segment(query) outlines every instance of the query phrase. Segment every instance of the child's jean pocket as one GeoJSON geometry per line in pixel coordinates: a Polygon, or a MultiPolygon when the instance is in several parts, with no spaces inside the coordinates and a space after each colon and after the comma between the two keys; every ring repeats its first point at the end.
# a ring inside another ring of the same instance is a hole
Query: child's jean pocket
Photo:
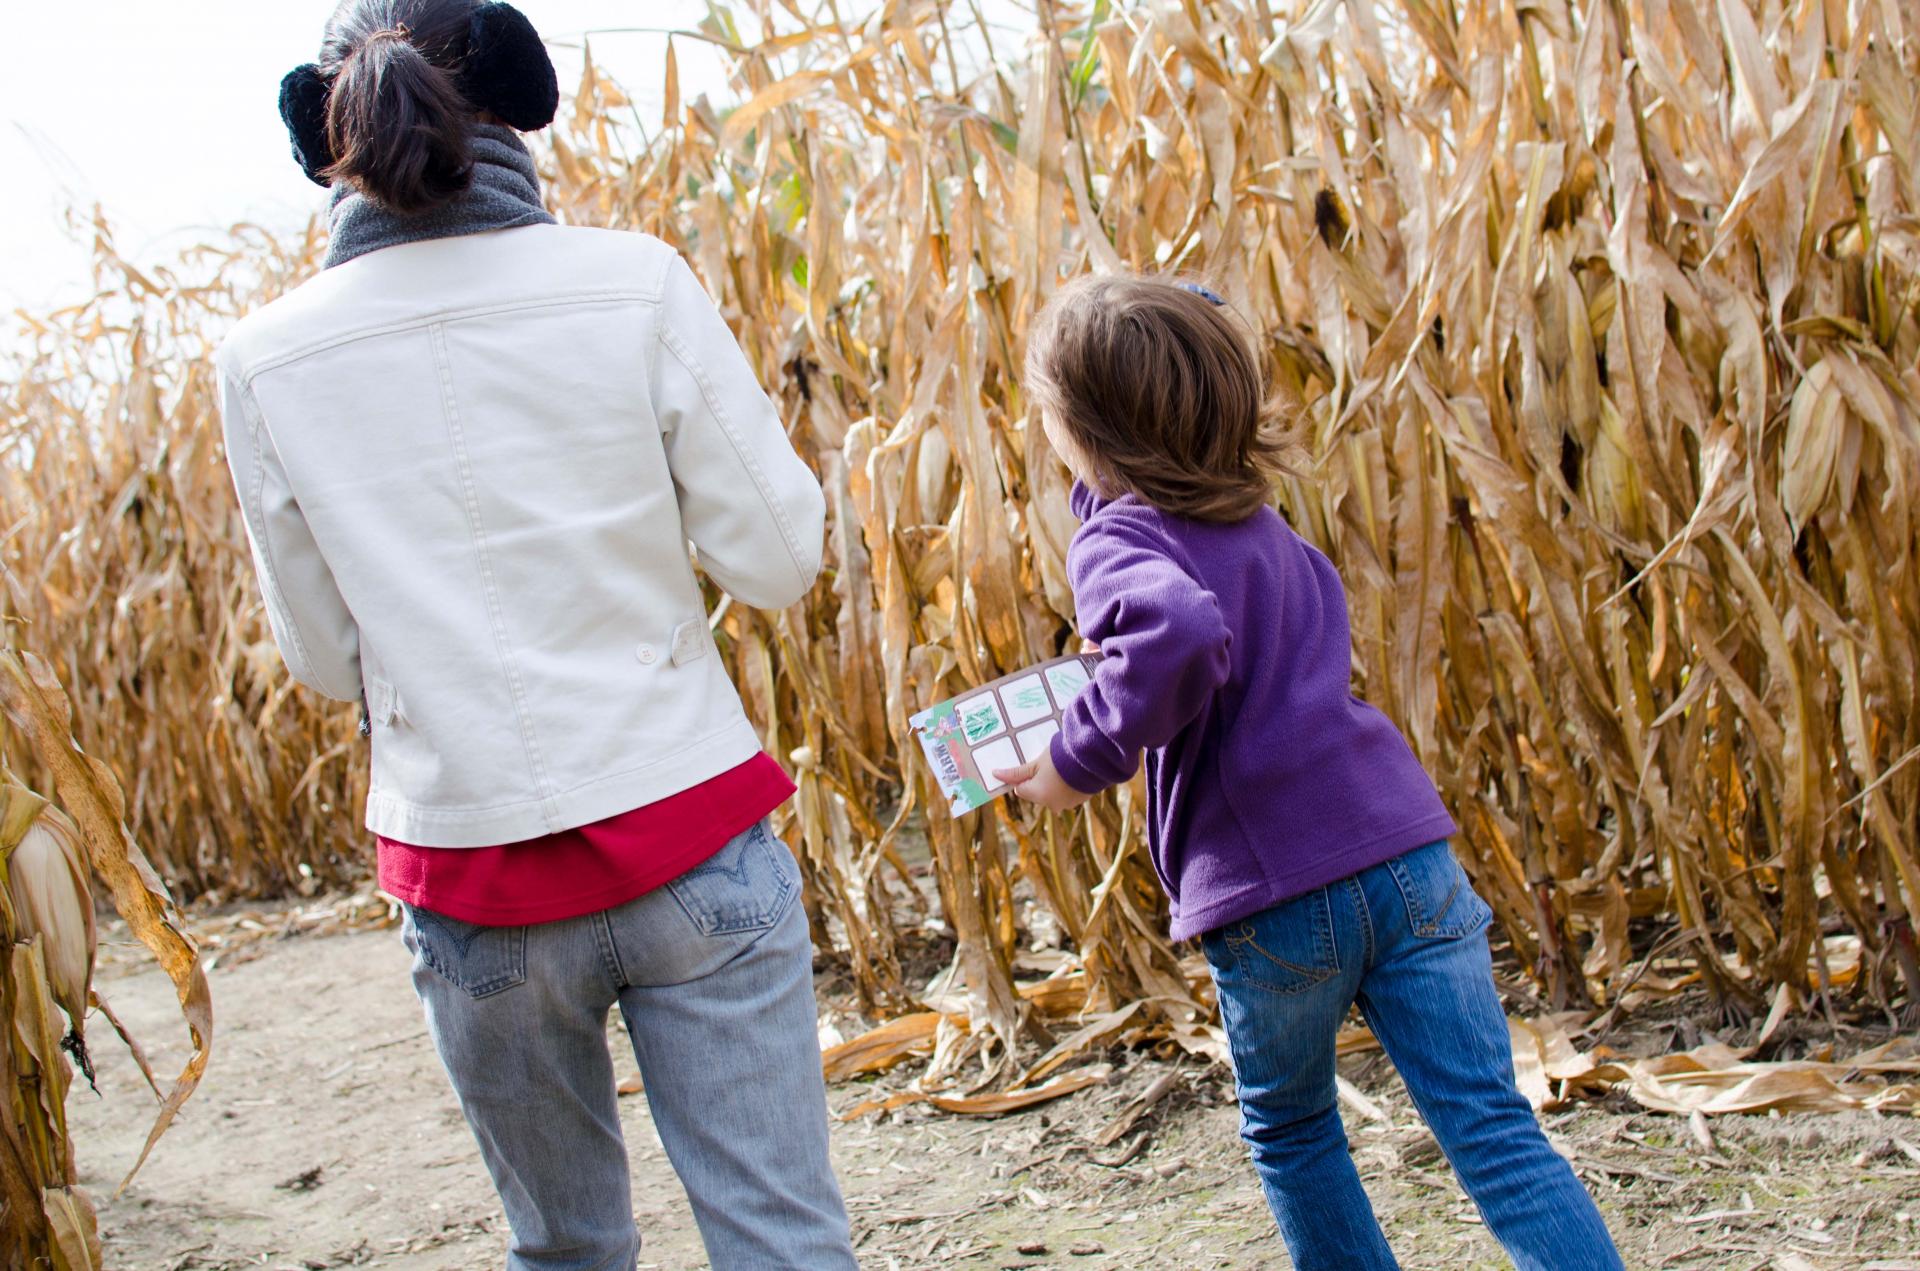
{"type": "Polygon", "coordinates": [[[1405,853],[1385,863],[1403,901],[1411,934],[1424,939],[1454,939],[1474,934],[1490,925],[1492,909],[1472,890],[1471,882],[1444,840],[1405,853]]]}
{"type": "Polygon", "coordinates": [[[1282,995],[1300,993],[1332,978],[1340,971],[1329,892],[1323,887],[1207,933],[1203,938],[1203,948],[1217,982],[1225,989],[1244,986],[1282,995]]]}

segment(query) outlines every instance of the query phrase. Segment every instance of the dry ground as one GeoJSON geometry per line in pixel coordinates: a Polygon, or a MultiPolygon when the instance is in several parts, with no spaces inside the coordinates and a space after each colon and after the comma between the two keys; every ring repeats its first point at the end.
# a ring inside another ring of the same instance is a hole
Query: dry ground
{"type": "MultiPolygon", "coordinates": [[[[103,1020],[93,1026],[101,1095],[79,1088],[70,1103],[87,1185],[102,1199],[108,1266],[146,1271],[198,1268],[499,1267],[505,1235],[497,1206],[427,1039],[407,979],[407,957],[393,931],[262,941],[228,956],[212,972],[218,1036],[208,1079],[125,1197],[105,1200],[136,1153],[154,1102],[103,1020]]],[[[996,1121],[946,1117],[917,1108],[836,1126],[836,1152],[864,1268],[1277,1268],[1289,1265],[1234,1138],[1235,1113],[1222,1075],[1115,1051],[1113,1080],[1043,1108],[996,1121]],[[1145,1122],[1146,1140],[1099,1150],[1090,1139],[1128,1100],[1171,1071],[1176,1081],[1145,1122]]],[[[1547,1118],[1548,1129],[1595,1189],[1632,1267],[1920,1270],[1920,1160],[1908,1157],[1920,1126],[1862,1115],[1716,1120],[1717,1160],[1695,1147],[1683,1121],[1599,1106],[1547,1118]]],[[[1360,1056],[1345,1068],[1389,1118],[1350,1122],[1357,1157],[1388,1235],[1408,1269],[1504,1266],[1383,1061],[1360,1056]]],[[[685,1203],[640,1097],[622,1099],[633,1164],[634,1206],[646,1238],[642,1266],[680,1270],[706,1265],[685,1203]]],[[[165,980],[131,960],[110,958],[99,987],[148,1047],[161,1072],[176,1070],[184,1049],[165,980]]],[[[834,1090],[836,1111],[873,1095],[872,1082],[834,1090]]],[[[633,1064],[615,1035],[623,1076],[633,1064]]]]}

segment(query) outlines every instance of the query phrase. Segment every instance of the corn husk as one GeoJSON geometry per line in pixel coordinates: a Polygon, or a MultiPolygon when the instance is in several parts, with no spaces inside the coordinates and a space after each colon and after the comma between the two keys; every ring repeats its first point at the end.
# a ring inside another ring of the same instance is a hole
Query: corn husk
{"type": "Polygon", "coordinates": [[[97,942],[95,914],[83,848],[73,823],[56,810],[45,808],[6,854],[6,879],[16,921],[17,940],[41,937],[53,999],[66,1014],[76,1035],[83,1033],[97,942]]]}

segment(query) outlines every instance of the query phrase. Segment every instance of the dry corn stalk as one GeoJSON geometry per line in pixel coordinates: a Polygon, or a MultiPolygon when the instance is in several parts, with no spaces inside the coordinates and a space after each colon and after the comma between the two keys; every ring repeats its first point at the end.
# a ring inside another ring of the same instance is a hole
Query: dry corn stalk
{"type": "MultiPolygon", "coordinates": [[[[1029,39],[978,29],[969,5],[893,4],[792,30],[793,7],[716,8],[703,36],[736,50],[737,108],[680,96],[669,59],[664,117],[631,122],[630,102],[590,68],[549,161],[551,201],[565,220],[656,231],[684,246],[738,331],[830,495],[829,572],[808,602],[775,616],[725,609],[717,624],[751,708],[802,785],[789,832],[808,866],[810,907],[877,1007],[912,1005],[899,965],[903,923],[917,923],[898,838],[925,793],[900,732],[911,708],[1060,648],[1072,637],[1064,476],[1028,419],[1019,377],[1026,324],[1062,274],[1084,268],[1202,273],[1261,331],[1303,458],[1275,495],[1296,528],[1336,560],[1351,592],[1357,689],[1400,722],[1463,822],[1463,854],[1511,940],[1559,1002],[1647,990],[1646,922],[1735,1010],[1829,985],[1823,929],[1858,933],[1864,969],[1843,990],[1883,1001],[1916,991],[1911,912],[1920,894],[1920,533],[1911,509],[1920,459],[1920,40],[1910,8],[1890,0],[1460,0],[1447,4],[1043,3],[1029,39]]],[[[228,318],[313,268],[314,239],[277,244],[246,228],[201,260],[149,275],[121,262],[102,233],[100,297],[38,323],[37,352],[10,389],[0,490],[14,603],[79,693],[82,738],[126,776],[131,817],[184,886],[259,891],[361,868],[364,760],[346,715],[292,691],[268,644],[216,447],[204,351],[228,318]]],[[[1094,1014],[1152,998],[1155,1027],[1198,1044],[1188,985],[1167,945],[1132,792],[1061,820],[1001,810],[928,825],[941,917],[956,937],[974,1026],[935,1048],[937,1066],[1041,1028],[1014,990],[1011,968],[1029,890],[1086,963],[1094,1014]]]]}
{"type": "Polygon", "coordinates": [[[11,1114],[0,1127],[0,1269],[48,1264],[58,1271],[91,1271],[102,1264],[93,1204],[77,1182],[64,1108],[74,1059],[92,1080],[83,1027],[90,1006],[112,1016],[91,985],[96,935],[90,868],[105,882],[118,912],[174,978],[196,1050],[162,1106],[140,1157],[126,1176],[129,1181],[201,1076],[212,1037],[207,983],[168,897],[123,826],[120,789],[103,767],[73,745],[66,698],[39,659],[0,649],[0,705],[17,741],[52,775],[69,817],[0,768],[0,947],[8,956],[0,972],[0,1088],[8,1098],[11,1114]]]}

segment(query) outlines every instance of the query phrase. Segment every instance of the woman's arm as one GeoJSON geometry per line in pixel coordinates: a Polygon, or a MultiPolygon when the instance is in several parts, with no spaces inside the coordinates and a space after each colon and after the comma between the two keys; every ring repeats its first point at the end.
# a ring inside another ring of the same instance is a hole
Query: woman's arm
{"type": "Polygon", "coordinates": [[[280,460],[248,388],[223,372],[220,376],[222,417],[227,453],[274,639],[294,679],[331,698],[357,701],[363,694],[357,625],[295,499],[280,460]]]}
{"type": "Polygon", "coordinates": [[[817,479],[795,452],[774,409],[727,326],[684,261],[677,258],[669,265],[663,294],[653,380],[654,400],[685,530],[706,572],[736,599],[759,608],[781,608],[798,601],[812,584],[821,566],[826,506],[817,479]]]}

